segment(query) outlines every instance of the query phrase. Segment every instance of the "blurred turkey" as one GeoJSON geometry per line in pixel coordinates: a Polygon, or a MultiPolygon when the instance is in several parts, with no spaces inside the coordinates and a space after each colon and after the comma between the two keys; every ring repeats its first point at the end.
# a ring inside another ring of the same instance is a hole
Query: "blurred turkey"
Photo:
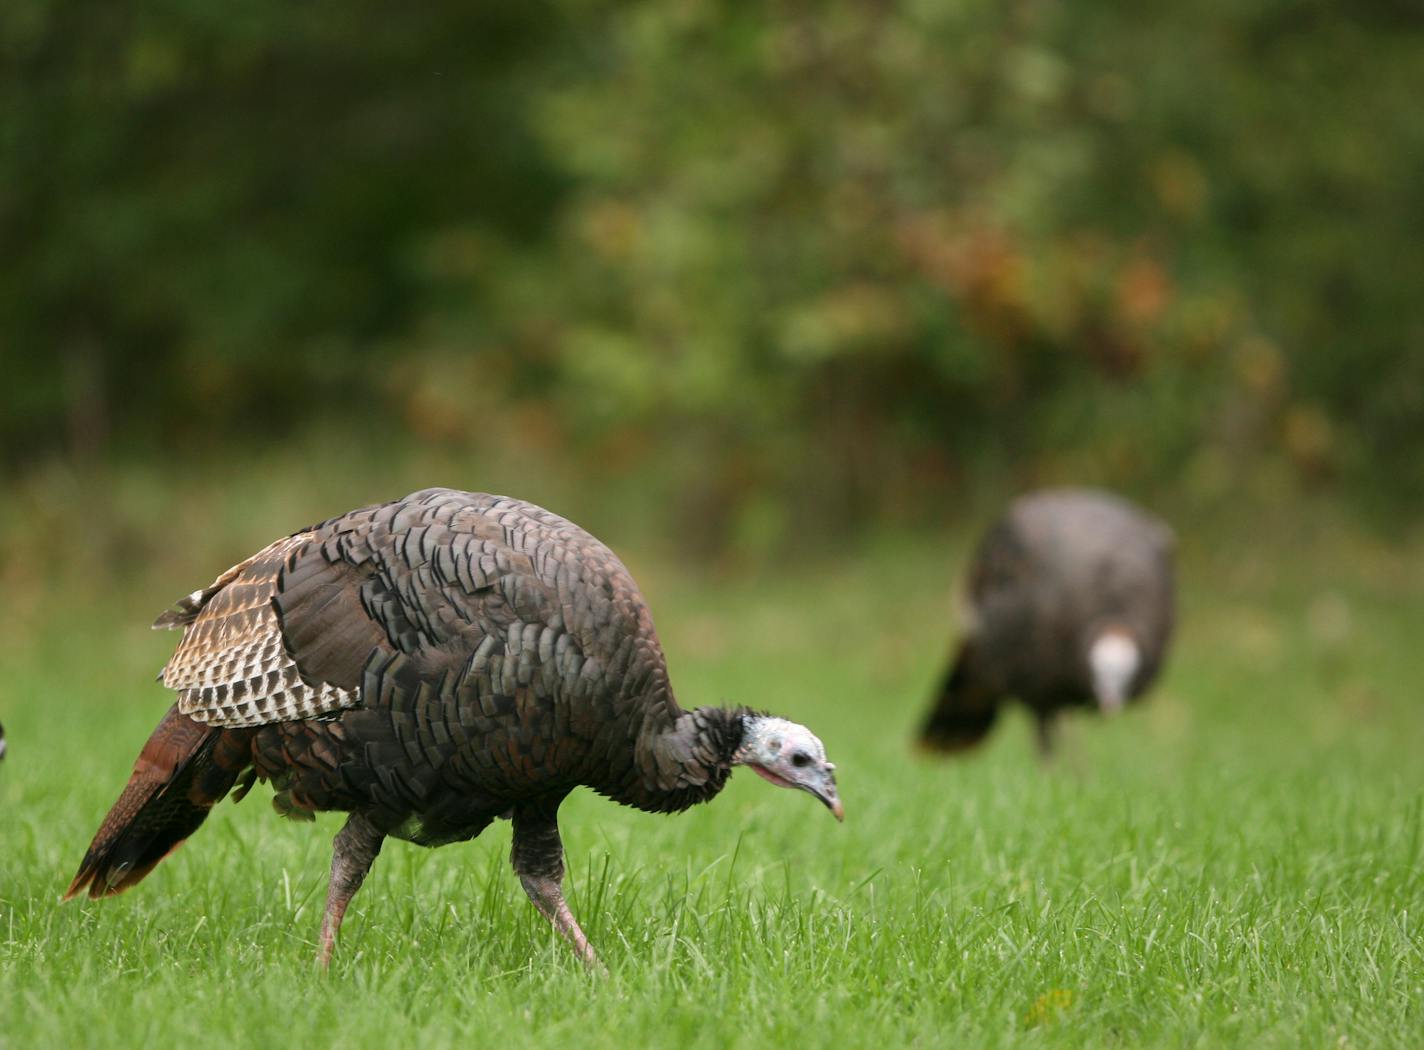
{"type": "Polygon", "coordinates": [[[6,751],[6,744],[4,734],[3,725],[0,725],[0,760],[4,759],[6,751]]]}
{"type": "Polygon", "coordinates": [[[1052,750],[1058,713],[1066,707],[1085,706],[1113,714],[1150,687],[1163,662],[1174,620],[1173,534],[1165,524],[1115,495],[1090,490],[1064,489],[1035,492],[1017,499],[983,539],[969,573],[966,632],[921,735],[923,743],[934,750],[955,751],[978,744],[991,729],[1001,703],[1016,697],[1036,714],[1039,747],[1046,756],[1052,750]]]}
{"type": "Polygon", "coordinates": [[[257,778],[273,783],[278,812],[307,818],[316,810],[350,811],[337,837],[317,959],[328,962],[343,915],[388,835],[431,847],[471,839],[499,816],[513,821],[512,865],[531,900],[587,964],[597,958],[562,897],[563,853],[555,814],[573,788],[584,785],[618,802],[652,812],[679,811],[718,794],[734,766],[747,765],[772,784],[805,790],[842,817],[833,771],[820,741],[803,726],[740,708],[680,709],[670,689],[664,657],[642,594],[616,555],[584,530],[534,505],[503,497],[432,488],[393,502],[354,511],[279,540],[184,599],[154,625],[187,629],[160,679],[179,696],[142,750],[131,779],[95,837],[66,895],[106,896],[133,886],[201,824],[210,809],[236,785],[239,799],[257,778]]]}

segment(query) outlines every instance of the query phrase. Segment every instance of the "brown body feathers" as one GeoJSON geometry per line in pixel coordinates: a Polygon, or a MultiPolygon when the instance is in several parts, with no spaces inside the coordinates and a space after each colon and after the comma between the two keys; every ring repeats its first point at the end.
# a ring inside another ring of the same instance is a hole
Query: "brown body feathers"
{"type": "MultiPolygon", "coordinates": [[[[500,815],[515,818],[516,861],[533,880],[525,886],[550,918],[558,911],[545,880],[563,869],[555,815],[563,796],[580,784],[646,811],[676,811],[718,793],[742,735],[742,712],[710,708],[683,712],[671,695],[663,654],[642,596],[616,555],[582,529],[528,502],[432,488],[393,502],[353,511],[277,541],[176,604],[154,625],[186,631],[160,678],[178,698],[144,747],[128,784],[101,827],[68,891],[102,897],[134,885],[201,824],[211,807],[240,782],[244,792],[254,777],[274,784],[277,809],[292,816],[333,809],[353,813],[337,853],[367,864],[387,834],[431,846],[471,838],[500,815]]],[[[331,930],[359,880],[338,864],[333,870],[331,930]]]]}

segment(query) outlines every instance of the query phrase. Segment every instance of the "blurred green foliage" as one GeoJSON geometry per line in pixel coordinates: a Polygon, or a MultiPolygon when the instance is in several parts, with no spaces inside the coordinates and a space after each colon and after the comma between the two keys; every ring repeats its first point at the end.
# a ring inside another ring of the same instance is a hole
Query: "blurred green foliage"
{"type": "Polygon", "coordinates": [[[552,0],[531,4],[249,3],[234,11],[186,0],[129,5],[81,0],[11,0],[0,8],[0,354],[0,455],[12,480],[57,461],[110,463],[174,450],[221,459],[346,425],[355,444],[412,443],[479,462],[513,448],[595,478],[645,478],[697,542],[774,545],[808,522],[828,531],[945,507],[975,487],[1080,479],[1222,503],[1240,492],[1327,485],[1397,512],[1424,498],[1424,120],[1424,8],[1415,0],[1075,5],[1036,0],[813,4],[552,0]]]}

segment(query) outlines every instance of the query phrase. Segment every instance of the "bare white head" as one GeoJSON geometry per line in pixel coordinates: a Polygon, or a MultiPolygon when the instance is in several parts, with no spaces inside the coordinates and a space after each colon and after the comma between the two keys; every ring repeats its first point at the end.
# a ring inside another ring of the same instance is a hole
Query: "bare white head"
{"type": "Polygon", "coordinates": [[[1111,714],[1121,710],[1130,694],[1132,685],[1141,664],[1141,650],[1129,631],[1119,628],[1110,628],[1097,636],[1089,649],[1089,661],[1094,693],[1100,709],[1105,713],[1111,714]]]}
{"type": "Polygon", "coordinates": [[[742,742],[733,759],[733,765],[747,765],[767,781],[778,786],[803,790],[821,800],[840,821],[845,818],[834,777],[835,765],[827,761],[823,743],[805,726],[781,718],[754,715],[746,717],[742,742]]]}

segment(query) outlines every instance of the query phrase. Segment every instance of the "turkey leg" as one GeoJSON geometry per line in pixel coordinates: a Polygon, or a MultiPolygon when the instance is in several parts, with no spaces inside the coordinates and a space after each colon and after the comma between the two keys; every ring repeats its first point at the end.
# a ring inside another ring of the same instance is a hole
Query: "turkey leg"
{"type": "Polygon", "coordinates": [[[558,801],[551,805],[537,804],[515,808],[513,819],[513,835],[512,864],[526,893],[537,908],[568,943],[587,968],[597,972],[607,972],[566,903],[561,886],[564,873],[563,852],[556,819],[558,801]]]}
{"type": "Polygon", "coordinates": [[[1058,716],[1056,712],[1050,711],[1041,711],[1038,715],[1037,737],[1038,741],[1038,757],[1047,762],[1052,761],[1054,749],[1058,746],[1058,716]]]}
{"type": "Polygon", "coordinates": [[[333,952],[338,931],[349,903],[359,889],[382,845],[384,836],[360,813],[352,813],[334,840],[334,852],[325,913],[321,927],[317,963],[324,969],[328,966],[333,952]]]}

